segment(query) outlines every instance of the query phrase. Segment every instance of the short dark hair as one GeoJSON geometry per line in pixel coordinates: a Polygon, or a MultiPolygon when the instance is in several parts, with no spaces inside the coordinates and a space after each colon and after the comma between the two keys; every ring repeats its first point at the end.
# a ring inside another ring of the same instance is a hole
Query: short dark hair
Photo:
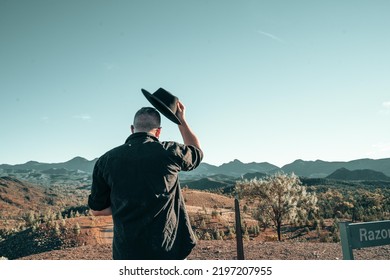
{"type": "Polygon", "coordinates": [[[160,114],[155,108],[149,107],[144,107],[139,110],[135,113],[134,120],[133,124],[135,129],[140,132],[148,132],[153,129],[158,128],[160,127],[161,123],[161,118],[160,114]]]}

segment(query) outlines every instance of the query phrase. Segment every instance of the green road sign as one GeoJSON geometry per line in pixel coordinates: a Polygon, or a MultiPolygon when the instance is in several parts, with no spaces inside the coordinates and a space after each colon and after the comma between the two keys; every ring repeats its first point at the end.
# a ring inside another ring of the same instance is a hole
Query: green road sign
{"type": "Polygon", "coordinates": [[[340,235],[342,246],[343,255],[343,259],[353,259],[353,254],[352,249],[363,248],[367,247],[380,246],[390,244],[390,220],[373,222],[360,223],[356,223],[340,222],[340,235]]]}

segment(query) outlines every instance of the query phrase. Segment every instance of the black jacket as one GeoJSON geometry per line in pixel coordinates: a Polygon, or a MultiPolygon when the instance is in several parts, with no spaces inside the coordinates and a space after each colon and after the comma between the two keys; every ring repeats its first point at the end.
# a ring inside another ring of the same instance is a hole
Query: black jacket
{"type": "Polygon", "coordinates": [[[111,205],[113,216],[114,226],[113,259],[183,259],[189,255],[196,242],[191,227],[182,196],[178,176],[179,172],[192,170],[199,165],[203,157],[202,151],[196,147],[179,144],[175,142],[159,142],[157,138],[147,133],[133,133],[124,144],[111,150],[98,159],[95,165],[91,193],[88,200],[89,207],[94,210],[103,210],[111,205]]]}

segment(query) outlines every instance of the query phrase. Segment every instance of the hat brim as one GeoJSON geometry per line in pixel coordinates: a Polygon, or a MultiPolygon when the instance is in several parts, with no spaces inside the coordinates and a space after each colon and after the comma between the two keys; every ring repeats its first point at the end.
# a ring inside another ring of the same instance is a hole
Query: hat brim
{"type": "Polygon", "coordinates": [[[158,99],[153,95],[147,91],[143,89],[141,89],[142,92],[148,101],[162,114],[167,118],[173,122],[179,125],[183,124],[182,123],[169,107],[166,106],[163,102],[158,99]]]}

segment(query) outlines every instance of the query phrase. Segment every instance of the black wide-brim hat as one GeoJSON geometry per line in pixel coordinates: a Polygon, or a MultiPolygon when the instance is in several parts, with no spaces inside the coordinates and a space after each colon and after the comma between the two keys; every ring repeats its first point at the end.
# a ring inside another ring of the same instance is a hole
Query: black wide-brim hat
{"type": "Polygon", "coordinates": [[[176,114],[177,110],[177,106],[178,98],[169,92],[162,88],[159,88],[157,91],[152,94],[145,90],[146,89],[141,89],[142,92],[149,102],[162,114],[170,120],[175,123],[181,125],[181,121],[177,118],[176,114]]]}

